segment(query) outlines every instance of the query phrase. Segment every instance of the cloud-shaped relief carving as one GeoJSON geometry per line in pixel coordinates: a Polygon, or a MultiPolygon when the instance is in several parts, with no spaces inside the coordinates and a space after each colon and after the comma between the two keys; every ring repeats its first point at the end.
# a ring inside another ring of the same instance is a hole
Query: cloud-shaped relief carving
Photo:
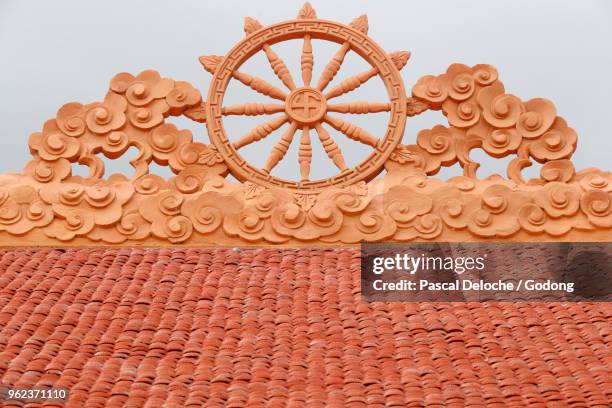
{"type": "Polygon", "coordinates": [[[56,116],[30,137],[29,144],[33,157],[22,174],[0,176],[0,236],[39,233],[53,242],[83,239],[111,244],[133,242],[218,244],[239,242],[281,244],[325,242],[354,244],[363,241],[398,241],[452,239],[509,239],[520,235],[553,237],[612,228],[612,173],[594,169],[576,171],[570,160],[578,136],[558,114],[552,102],[539,98],[523,101],[506,91],[493,66],[452,64],[442,75],[422,77],[414,86],[407,111],[410,116],[428,109],[441,110],[450,123],[419,131],[414,144],[398,146],[388,157],[385,177],[341,187],[299,191],[268,187],[252,182],[237,183],[225,178],[229,170],[215,145],[194,142],[192,133],[165,122],[166,117],[206,111],[200,92],[188,83],[164,78],[154,71],[114,76],[104,101],[87,104],[69,103],[59,109],[56,116]],[[474,175],[478,165],[470,157],[471,150],[479,147],[493,157],[516,156],[508,168],[509,180],[496,175],[480,180],[474,175]],[[131,146],[140,151],[132,162],[136,173],[130,178],[118,174],[104,180],[98,153],[111,158],[121,157],[131,146]],[[428,177],[457,162],[464,168],[464,175],[444,181],[428,177]],[[533,160],[543,163],[540,178],[524,181],[519,172],[533,160]],[[175,175],[167,180],[147,171],[150,163],[169,166],[175,175]],[[74,162],[90,166],[90,175],[84,178],[70,175],[74,162]]]}
{"type": "Polygon", "coordinates": [[[599,189],[586,191],[582,196],[580,202],[580,206],[582,210],[587,216],[590,222],[597,227],[608,228],[612,227],[612,193],[599,189]]]}
{"type": "MultiPolygon", "coordinates": [[[[478,165],[469,158],[470,150],[480,147],[491,156],[498,158],[517,153],[517,158],[510,163],[508,170],[509,177],[519,183],[524,183],[519,171],[531,163],[531,159],[543,163],[556,160],[568,159],[576,148],[576,134],[557,113],[553,103],[543,98],[535,98],[524,102],[514,95],[507,93],[494,68],[487,65],[477,65],[471,68],[461,64],[452,64],[445,73],[437,76],[428,75],[418,80],[412,90],[412,95],[416,102],[425,103],[430,109],[441,110],[447,118],[451,129],[462,131],[453,135],[453,139],[447,144],[452,146],[466,175],[474,176],[478,165]]],[[[440,160],[432,149],[419,149],[410,144],[406,150],[415,152],[427,174],[436,174],[440,166],[453,165],[453,161],[440,160]]],[[[421,131],[419,135],[440,130],[439,126],[429,131],[421,131]]],[[[423,141],[417,141],[418,147],[424,147],[423,141]]]]}
{"type": "Polygon", "coordinates": [[[42,186],[39,192],[41,198],[45,203],[50,204],[56,217],[52,224],[45,229],[45,234],[50,237],[65,241],[87,234],[97,225],[104,226],[112,225],[121,219],[122,213],[122,207],[131,197],[134,191],[132,184],[124,181],[114,182],[107,182],[103,180],[93,180],[95,181],[69,182],[60,185],[48,184],[42,186]]]}
{"type": "Polygon", "coordinates": [[[179,192],[171,190],[167,190],[145,199],[139,207],[139,211],[143,218],[147,220],[151,225],[151,231],[154,236],[162,239],[166,239],[173,243],[180,243],[188,240],[193,232],[193,225],[191,220],[181,213],[181,208],[186,198],[179,192]]]}
{"type": "Polygon", "coordinates": [[[203,234],[208,234],[213,232],[220,228],[223,224],[225,216],[238,213],[243,206],[234,196],[225,196],[216,192],[206,192],[200,194],[196,197],[188,199],[183,206],[181,211],[192,221],[195,230],[203,234]]]}
{"type": "Polygon", "coordinates": [[[78,139],[63,134],[57,125],[56,120],[51,120],[46,122],[41,133],[34,133],[30,138],[29,145],[31,150],[37,154],[42,160],[54,161],[60,159],[66,159],[72,161],[78,158],[81,151],[82,146],[78,139]]]}
{"type": "Polygon", "coordinates": [[[53,213],[50,206],[43,202],[37,194],[34,188],[27,186],[17,185],[7,188],[0,188],[0,231],[5,231],[14,235],[21,235],[30,231],[35,228],[43,227],[49,224],[53,219],[53,213]]]}

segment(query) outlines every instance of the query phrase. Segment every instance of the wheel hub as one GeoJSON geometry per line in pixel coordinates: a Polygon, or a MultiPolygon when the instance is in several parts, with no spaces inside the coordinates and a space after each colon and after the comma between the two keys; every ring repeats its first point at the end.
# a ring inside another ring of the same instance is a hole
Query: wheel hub
{"type": "Polygon", "coordinates": [[[320,122],[327,111],[326,100],[322,93],[316,89],[308,87],[302,87],[291,92],[286,101],[286,112],[290,118],[302,125],[320,122]]]}

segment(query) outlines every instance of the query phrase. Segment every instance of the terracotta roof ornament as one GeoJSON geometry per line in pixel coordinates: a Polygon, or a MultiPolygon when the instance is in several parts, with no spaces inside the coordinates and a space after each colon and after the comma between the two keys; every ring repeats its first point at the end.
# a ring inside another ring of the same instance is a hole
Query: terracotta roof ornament
{"type": "Polygon", "coordinates": [[[163,77],[150,69],[135,76],[124,72],[115,76],[103,101],[86,104],[67,103],[28,140],[32,158],[22,173],[0,175],[0,241],[3,245],[145,244],[291,244],[426,240],[467,241],[493,238],[499,240],[609,241],[612,224],[612,173],[591,168],[577,172],[570,160],[578,138],[550,101],[539,98],[524,101],[506,91],[493,66],[453,64],[443,74],[422,76],[407,95],[400,72],[408,62],[410,52],[386,52],[368,36],[368,20],[363,15],[347,25],[320,19],[307,3],[295,19],[268,26],[248,17],[244,23],[245,38],[224,56],[202,56],[199,61],[213,77],[206,100],[192,84],[163,77]],[[477,179],[478,164],[469,155],[477,147],[496,159],[512,155],[506,178],[498,175],[477,179]],[[406,141],[403,134],[407,118],[430,110],[443,112],[449,123],[420,131],[414,140],[406,141]],[[115,174],[106,178],[100,154],[115,160],[133,146],[140,152],[132,162],[135,171],[131,177],[115,174]],[[248,102],[227,107],[222,101],[232,80],[270,98],[270,103],[248,102]],[[377,75],[386,88],[387,100],[339,102],[337,97],[349,98],[353,91],[377,75]],[[230,115],[269,116],[269,120],[243,135],[228,136],[223,120],[230,115]],[[371,134],[340,115],[363,115],[386,111],[390,117],[384,134],[371,134]],[[290,71],[274,49],[275,44],[297,39],[302,40],[299,75],[290,71]],[[240,150],[265,138],[276,138],[263,167],[254,166],[242,157],[240,150]],[[257,53],[263,53],[279,81],[275,85],[240,68],[257,53]],[[206,125],[210,143],[195,141],[191,132],[164,121],[171,116],[183,116],[206,125]],[[345,137],[371,150],[356,167],[349,167],[336,138],[345,137]],[[343,79],[339,72],[348,53],[354,53],[371,65],[367,71],[343,79]],[[339,48],[330,61],[319,61],[312,48],[313,40],[335,42],[339,48]],[[293,160],[300,171],[298,181],[271,175],[281,160],[293,160]],[[311,180],[311,167],[321,160],[331,160],[338,173],[326,179],[311,180]],[[461,165],[464,175],[446,180],[432,178],[442,167],[461,165]],[[170,167],[175,175],[167,180],[148,172],[151,162],[170,167]],[[535,162],[542,164],[540,178],[525,180],[520,172],[535,162]],[[89,167],[88,177],[72,176],[74,163],[89,167]],[[320,143],[327,157],[313,157],[312,143],[320,143]],[[292,143],[297,145],[297,158],[286,157],[292,143]],[[323,67],[319,79],[312,74],[315,64],[323,67]],[[225,177],[231,173],[239,183],[225,177]]]}

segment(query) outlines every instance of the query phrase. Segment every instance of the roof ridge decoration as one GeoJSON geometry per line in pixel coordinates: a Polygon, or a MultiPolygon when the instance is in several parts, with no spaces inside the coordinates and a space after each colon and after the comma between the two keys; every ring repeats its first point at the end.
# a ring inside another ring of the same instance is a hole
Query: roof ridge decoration
{"type": "Polygon", "coordinates": [[[0,243],[7,245],[135,244],[162,245],[353,243],[364,241],[442,240],[446,241],[501,240],[562,240],[609,241],[612,224],[612,173],[590,168],[576,172],[570,159],[578,138],[550,101],[539,98],[524,101],[506,91],[493,66],[453,64],[442,74],[421,77],[407,97],[399,71],[407,64],[410,52],[384,52],[368,35],[368,19],[362,15],[347,25],[319,19],[308,2],[295,19],[266,27],[250,17],[244,21],[245,38],[225,56],[203,56],[199,61],[213,77],[206,101],[190,83],[166,78],[149,69],[135,76],[123,72],[112,79],[104,101],[87,104],[67,103],[28,140],[33,158],[21,173],[0,176],[0,243]],[[415,144],[402,144],[406,118],[429,110],[442,111],[449,124],[419,131],[415,144]],[[470,150],[479,147],[494,158],[516,155],[507,168],[507,179],[497,175],[476,179],[478,164],[470,158],[470,150]],[[384,82],[388,101],[338,103],[333,98],[349,93],[376,75],[384,82]],[[285,124],[287,129],[278,137],[263,169],[249,164],[239,153],[240,148],[267,137],[285,124]],[[222,123],[226,115],[277,115],[240,138],[230,142],[222,123]],[[326,127],[371,148],[372,153],[354,168],[349,168],[340,149],[326,127]],[[223,106],[223,97],[230,81],[237,81],[270,98],[271,102],[223,106]],[[385,135],[373,135],[335,114],[363,114],[388,111],[389,121],[385,135]],[[312,157],[311,143],[318,138],[328,157],[338,168],[338,175],[322,180],[309,180],[312,157]],[[104,165],[97,154],[117,159],[132,145],[140,152],[131,163],[135,169],[133,177],[116,174],[104,179],[104,165]],[[294,77],[272,46],[291,39],[302,39],[300,77],[294,77]],[[264,53],[280,82],[277,86],[240,70],[241,65],[259,51],[264,53]],[[293,142],[298,144],[299,181],[287,180],[272,176],[270,171],[282,160],[293,142]],[[371,69],[330,85],[349,51],[369,62],[371,69]],[[164,121],[168,116],[184,116],[207,126],[210,144],[194,141],[191,133],[164,121]],[[336,42],[340,47],[331,61],[317,61],[312,49],[312,39],[336,42]],[[444,167],[459,164],[465,174],[445,181],[429,177],[444,167]],[[170,167],[176,175],[167,180],[148,172],[150,162],[170,167]],[[525,181],[520,172],[535,161],[543,164],[540,178],[525,181]],[[72,176],[71,166],[76,163],[90,167],[88,177],[72,176]],[[313,78],[313,64],[325,64],[320,78],[313,78]],[[225,178],[231,172],[240,183],[225,178]]]}

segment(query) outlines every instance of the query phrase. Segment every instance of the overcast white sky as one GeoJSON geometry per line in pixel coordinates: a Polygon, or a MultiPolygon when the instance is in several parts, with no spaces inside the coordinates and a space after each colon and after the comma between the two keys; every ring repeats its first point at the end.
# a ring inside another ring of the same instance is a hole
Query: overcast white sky
{"type": "MultiPolygon", "coordinates": [[[[66,102],[75,101],[85,103],[102,99],[113,75],[125,71],[136,74],[147,68],[157,69],[162,75],[191,82],[206,95],[210,77],[200,66],[197,56],[209,54],[224,54],[243,37],[242,24],[244,16],[254,17],[265,25],[294,18],[303,1],[131,1],[111,0],[88,2],[72,0],[36,1],[1,0],[0,5],[0,147],[2,153],[0,172],[20,171],[29,159],[27,139],[66,102]]],[[[403,72],[407,93],[420,75],[442,73],[453,61],[468,64],[489,63],[497,67],[507,90],[526,100],[533,97],[546,97],[556,104],[558,111],[579,134],[578,152],[573,156],[577,168],[595,166],[611,170],[612,134],[610,128],[612,81],[612,2],[604,0],[576,1],[413,1],[313,0],[312,4],[321,18],[346,22],[363,13],[369,16],[370,34],[386,51],[411,50],[413,55],[403,72]]],[[[436,112],[421,119],[409,121],[403,143],[414,143],[417,130],[446,121],[436,112]]],[[[231,103],[260,100],[251,91],[232,85],[225,101],[231,103]]],[[[381,84],[375,82],[355,95],[356,99],[385,100],[381,84]]],[[[258,119],[228,123],[227,128],[234,139],[262,121],[258,119]]],[[[279,54],[287,59],[291,69],[297,66],[299,47],[296,43],[278,47],[279,54]]],[[[358,118],[355,122],[375,133],[384,128],[385,120],[375,115],[371,118],[358,118]]],[[[319,71],[334,51],[333,47],[315,45],[315,66],[319,71]]],[[[244,155],[254,161],[263,160],[273,140],[254,147],[244,155]]],[[[253,74],[274,79],[264,62],[255,60],[244,68],[253,74]]],[[[344,142],[342,146],[352,165],[362,160],[363,149],[344,142]]],[[[204,127],[181,120],[173,123],[193,130],[195,140],[208,141],[204,127]]],[[[349,75],[363,69],[363,63],[354,56],[338,76],[349,75]]],[[[331,170],[324,157],[318,158],[314,176],[324,176],[331,170]]],[[[278,170],[282,176],[296,168],[296,160],[286,158],[278,170]]],[[[495,165],[478,173],[484,177],[493,170],[504,172],[504,161],[497,160],[495,165]]],[[[118,161],[110,170],[129,172],[126,161],[118,161]]]]}

